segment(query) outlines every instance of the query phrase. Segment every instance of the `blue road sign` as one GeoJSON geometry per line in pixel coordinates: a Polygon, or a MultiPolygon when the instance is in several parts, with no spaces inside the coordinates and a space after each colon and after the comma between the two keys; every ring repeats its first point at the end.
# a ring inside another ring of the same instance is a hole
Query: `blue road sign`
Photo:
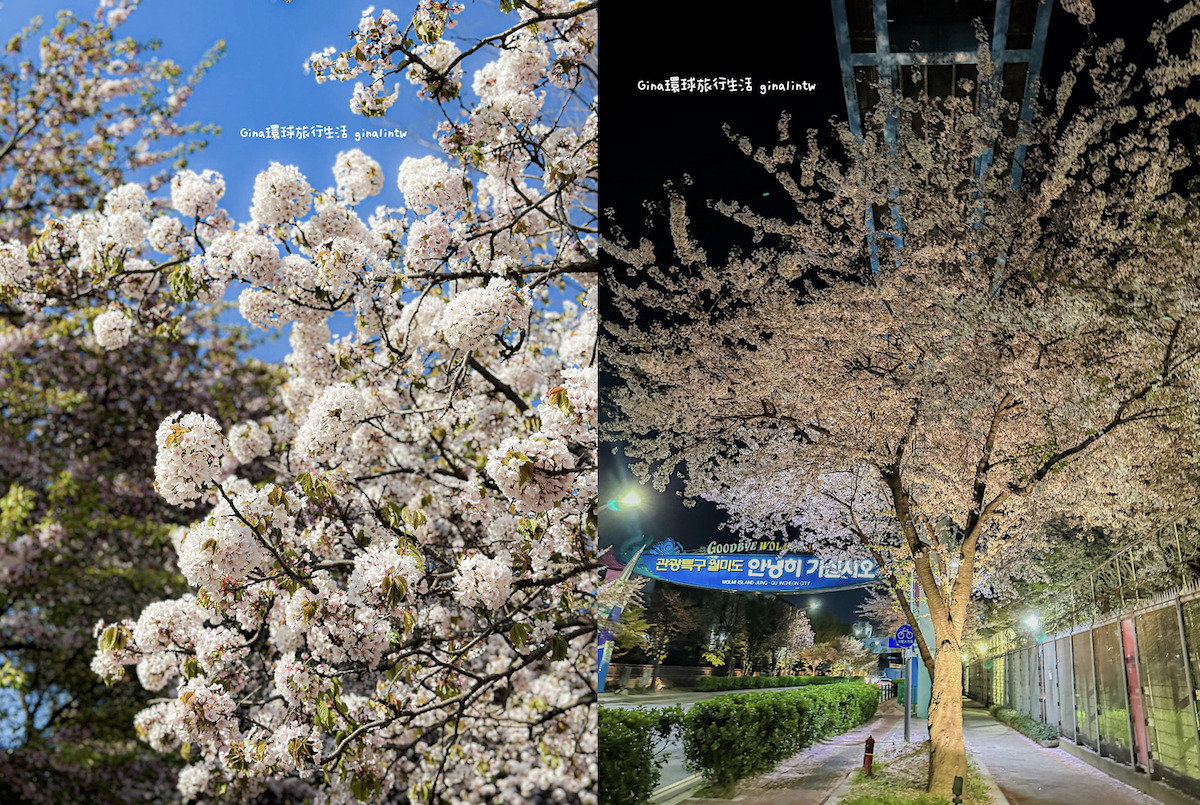
{"type": "Polygon", "coordinates": [[[908,625],[902,625],[897,630],[894,638],[897,646],[904,648],[908,648],[915,644],[915,637],[912,628],[908,625]]]}

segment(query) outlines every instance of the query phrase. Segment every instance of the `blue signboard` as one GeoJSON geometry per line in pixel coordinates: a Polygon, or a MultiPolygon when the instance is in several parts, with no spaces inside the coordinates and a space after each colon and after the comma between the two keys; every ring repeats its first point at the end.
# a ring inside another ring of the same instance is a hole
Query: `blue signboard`
{"type": "Polygon", "coordinates": [[[896,645],[901,648],[908,648],[915,644],[915,636],[911,627],[907,625],[902,625],[896,630],[895,641],[896,645]]]}
{"type": "Polygon", "coordinates": [[[635,573],[685,586],[725,590],[731,592],[766,592],[783,594],[818,590],[831,591],[867,585],[877,581],[877,566],[871,559],[829,560],[806,554],[720,554],[688,553],[677,550],[678,543],[671,541],[648,548],[634,566],[635,573]]]}

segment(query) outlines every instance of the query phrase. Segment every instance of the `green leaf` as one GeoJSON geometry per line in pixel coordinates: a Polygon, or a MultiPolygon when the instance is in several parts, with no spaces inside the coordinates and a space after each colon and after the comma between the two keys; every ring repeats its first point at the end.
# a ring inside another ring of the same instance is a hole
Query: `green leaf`
{"type": "Polygon", "coordinates": [[[403,509],[395,503],[388,503],[381,513],[385,522],[390,528],[394,529],[398,528],[404,517],[403,509]]]}
{"type": "Polygon", "coordinates": [[[314,723],[320,728],[327,732],[333,732],[336,727],[336,722],[333,715],[324,699],[319,699],[317,703],[314,723]]]}
{"type": "Polygon", "coordinates": [[[524,646],[528,639],[529,632],[527,627],[523,624],[519,623],[515,623],[510,630],[510,639],[513,645],[519,648],[524,646]]]}
{"type": "Polygon", "coordinates": [[[551,661],[555,662],[565,659],[567,656],[569,646],[567,640],[557,633],[552,636],[551,641],[552,652],[551,655],[551,661]]]}
{"type": "Polygon", "coordinates": [[[128,644],[129,633],[123,626],[116,624],[106,628],[101,634],[100,649],[107,651],[122,651],[128,644]]]}
{"type": "Polygon", "coordinates": [[[406,524],[414,531],[427,523],[427,515],[421,509],[405,509],[403,513],[403,517],[406,524]]]}
{"type": "Polygon", "coordinates": [[[394,607],[401,603],[407,596],[407,582],[402,578],[393,577],[389,575],[384,577],[381,583],[381,596],[386,604],[390,607],[394,607]]]}
{"type": "Polygon", "coordinates": [[[518,489],[521,490],[527,485],[533,482],[534,476],[534,471],[532,463],[522,463],[519,469],[518,473],[519,484],[518,489]]]}
{"type": "Polygon", "coordinates": [[[547,400],[551,402],[565,414],[569,416],[574,413],[574,409],[565,388],[561,386],[557,386],[548,391],[546,395],[547,400]]]}
{"type": "Polygon", "coordinates": [[[351,782],[350,787],[351,793],[356,799],[361,802],[367,801],[375,795],[379,789],[380,782],[371,777],[361,776],[356,772],[351,782]]]}

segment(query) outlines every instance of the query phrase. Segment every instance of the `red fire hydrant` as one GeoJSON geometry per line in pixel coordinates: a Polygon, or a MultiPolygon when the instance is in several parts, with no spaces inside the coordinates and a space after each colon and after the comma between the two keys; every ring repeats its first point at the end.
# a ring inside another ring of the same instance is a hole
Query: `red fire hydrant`
{"type": "Polygon", "coordinates": [[[863,772],[868,777],[872,775],[873,753],[875,742],[872,735],[866,739],[863,766],[863,772]]]}

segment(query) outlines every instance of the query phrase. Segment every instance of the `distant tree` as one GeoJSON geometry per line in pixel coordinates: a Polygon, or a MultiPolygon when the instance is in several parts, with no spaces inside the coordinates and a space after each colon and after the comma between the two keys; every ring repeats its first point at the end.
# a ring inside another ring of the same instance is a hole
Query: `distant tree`
{"type": "Polygon", "coordinates": [[[859,676],[869,674],[877,665],[877,656],[866,647],[863,642],[855,638],[847,636],[841,636],[833,645],[833,652],[834,658],[831,663],[833,673],[846,676],[859,676]]]}
{"type": "Polygon", "coordinates": [[[614,656],[621,656],[637,649],[647,647],[651,626],[645,615],[645,610],[636,604],[626,606],[616,627],[613,638],[615,645],[614,656]]]}
{"type": "Polygon", "coordinates": [[[659,667],[665,659],[670,648],[678,641],[691,635],[700,625],[700,608],[679,591],[663,589],[652,601],[645,613],[647,624],[645,647],[653,665],[651,688],[657,688],[659,667]]]}
{"type": "Polygon", "coordinates": [[[781,619],[778,626],[767,641],[774,656],[774,665],[777,673],[787,673],[803,651],[814,644],[814,632],[805,612],[795,609],[789,609],[781,619]]]}
{"type": "Polygon", "coordinates": [[[799,653],[799,661],[801,668],[806,675],[816,675],[836,661],[837,653],[833,643],[827,642],[813,644],[799,653]]]}
{"type": "Polygon", "coordinates": [[[882,634],[890,635],[898,628],[907,622],[906,618],[897,600],[885,585],[868,588],[866,598],[856,607],[856,613],[876,626],[878,631],[882,634]]]}

